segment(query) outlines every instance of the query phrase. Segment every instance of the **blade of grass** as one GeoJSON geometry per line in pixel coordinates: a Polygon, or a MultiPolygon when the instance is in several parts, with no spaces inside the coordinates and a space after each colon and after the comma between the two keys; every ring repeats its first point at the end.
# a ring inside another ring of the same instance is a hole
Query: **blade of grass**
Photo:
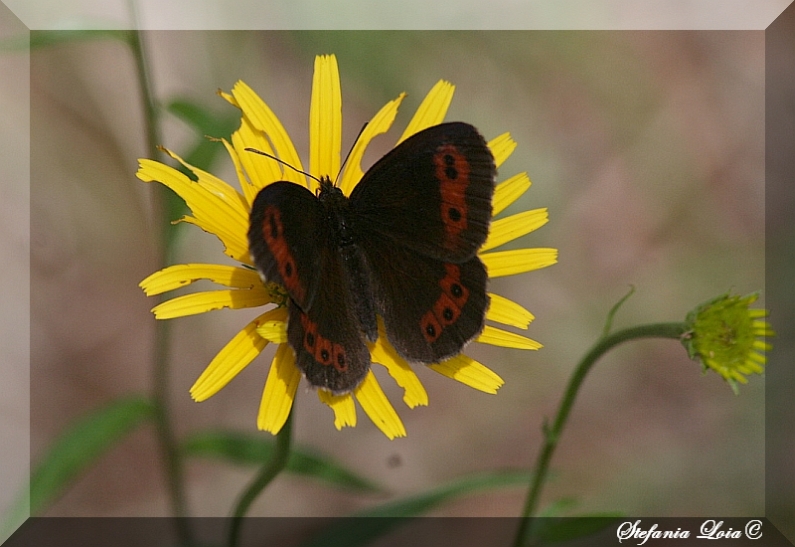
{"type": "Polygon", "coordinates": [[[370,544],[373,540],[386,534],[393,529],[411,522],[412,517],[417,517],[442,504],[457,498],[488,490],[516,486],[524,486],[531,480],[531,473],[526,471],[502,470],[480,473],[462,478],[432,490],[382,505],[353,514],[352,518],[339,521],[305,543],[303,547],[330,547],[335,546],[356,547],[370,544]]]}
{"type": "Polygon", "coordinates": [[[537,535],[534,539],[539,544],[557,543],[591,536],[600,532],[611,525],[623,516],[620,512],[607,512],[571,517],[544,518],[539,519],[540,523],[536,531],[537,535]]]}
{"type": "Polygon", "coordinates": [[[18,496],[16,501],[4,521],[1,535],[5,536],[29,514],[35,516],[44,512],[57,498],[61,496],[82,473],[143,422],[153,417],[154,408],[150,400],[141,396],[133,396],[116,400],[87,414],[68,427],[49,448],[35,467],[30,478],[30,482],[18,496]]]}
{"type": "MultiPolygon", "coordinates": [[[[260,436],[230,431],[207,431],[193,434],[183,442],[182,449],[187,456],[219,459],[238,465],[261,465],[271,457],[275,448],[275,442],[271,439],[260,436]]],[[[372,493],[385,492],[381,487],[345,468],[329,458],[300,447],[293,447],[286,466],[285,471],[319,480],[340,488],[372,493]]]]}

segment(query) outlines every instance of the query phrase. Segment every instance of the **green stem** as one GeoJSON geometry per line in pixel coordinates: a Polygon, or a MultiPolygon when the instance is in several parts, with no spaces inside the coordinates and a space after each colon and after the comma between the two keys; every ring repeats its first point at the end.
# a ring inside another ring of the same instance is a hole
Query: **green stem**
{"type": "Polygon", "coordinates": [[[275,452],[252,482],[239,498],[232,515],[230,524],[228,546],[235,547],[239,544],[240,529],[245,515],[253,502],[268,485],[285,467],[289,459],[292,436],[292,408],[284,425],[277,435],[275,452]]]}
{"type": "MultiPolygon", "coordinates": [[[[155,408],[155,418],[158,440],[162,454],[172,513],[175,518],[176,532],[181,546],[194,544],[193,535],[188,523],[184,482],[183,464],[171,421],[169,398],[169,382],[170,324],[166,321],[157,321],[156,326],[153,362],[153,388],[152,396],[155,408]]],[[[146,54],[139,30],[131,30],[129,37],[129,43],[134,56],[144,113],[147,149],[150,157],[157,157],[159,137],[159,120],[150,81],[146,54]]],[[[162,218],[159,242],[159,264],[166,264],[171,251],[166,231],[171,225],[165,217],[164,194],[161,189],[154,194],[155,218],[162,218]]]]}
{"type": "Polygon", "coordinates": [[[579,390],[587,374],[598,359],[608,351],[621,343],[636,339],[653,337],[679,339],[686,331],[685,323],[661,323],[645,325],[625,329],[602,337],[581,360],[570,379],[557,413],[552,427],[544,426],[544,440],[537,458],[531,487],[528,493],[522,514],[522,520],[514,543],[515,547],[521,547],[532,544],[534,528],[529,517],[535,514],[539,499],[548,473],[549,465],[579,390]]]}
{"type": "Polygon", "coordinates": [[[147,151],[150,157],[157,157],[158,153],[157,147],[160,142],[159,129],[159,120],[150,81],[146,54],[139,30],[131,30],[129,39],[135,62],[138,76],[139,90],[143,104],[145,124],[147,151]]]}

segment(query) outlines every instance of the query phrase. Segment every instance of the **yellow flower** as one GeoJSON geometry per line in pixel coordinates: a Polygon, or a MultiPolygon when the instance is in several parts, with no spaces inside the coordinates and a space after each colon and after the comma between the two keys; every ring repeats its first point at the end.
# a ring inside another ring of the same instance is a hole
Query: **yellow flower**
{"type": "MultiPolygon", "coordinates": [[[[217,236],[225,246],[225,253],[242,265],[186,264],[170,266],[151,275],[140,284],[147,295],[158,295],[204,278],[227,288],[190,294],[164,301],[153,309],[156,319],[167,319],[206,312],[225,307],[234,309],[276,305],[249,323],[219,352],[189,391],[196,401],[203,401],[215,394],[260,354],[268,343],[279,344],[266,381],[257,422],[259,429],[276,434],[282,427],[290,411],[301,376],[291,347],[287,344],[285,294],[281,287],[263,284],[252,265],[247,240],[250,207],[259,190],[274,181],[287,180],[315,190],[316,182],[293,170],[245,151],[249,146],[272,155],[302,171],[302,163],[285,129],[264,101],[240,80],[229,93],[220,95],[242,111],[241,125],[228,142],[223,140],[237,173],[242,193],[211,174],[187,164],[173,152],[165,151],[195,174],[196,182],[173,168],[153,160],[141,159],[137,177],[146,182],[159,181],[184,198],[192,214],[181,219],[217,236]]],[[[341,129],[341,92],[336,58],[332,55],[316,57],[310,109],[310,134],[309,173],[317,177],[337,174],[340,169],[341,129]]],[[[521,273],[555,264],[558,250],[542,248],[489,252],[494,248],[534,230],[547,223],[547,209],[536,209],[493,221],[488,238],[479,254],[491,278],[521,273]]],[[[370,370],[363,381],[351,393],[336,395],[318,389],[320,399],[334,410],[336,429],[357,424],[354,399],[389,439],[406,435],[405,428],[370,370]]],[[[412,368],[395,352],[382,332],[376,342],[368,345],[373,363],[381,364],[404,391],[403,401],[411,408],[429,403],[427,394],[412,368]]],[[[384,106],[367,125],[354,146],[338,184],[346,196],[364,175],[360,165],[365,149],[372,139],[390,128],[405,93],[384,106]]],[[[494,372],[469,357],[459,355],[429,368],[481,391],[494,394],[504,381],[494,372]]],[[[426,96],[398,142],[422,130],[442,122],[452,98],[454,86],[440,80],[426,96]]],[[[492,293],[486,319],[525,329],[534,316],[518,304],[492,293]]],[[[496,216],[529,188],[531,182],[524,172],[497,184],[492,207],[496,216]]],[[[537,349],[542,346],[531,339],[488,325],[475,341],[514,348],[537,349]]],[[[498,166],[506,160],[517,145],[506,132],[488,143],[498,166]]]]}
{"type": "Polygon", "coordinates": [[[771,350],[771,345],[763,339],[774,335],[771,325],[760,319],[768,315],[767,310],[748,308],[757,299],[759,294],[754,293],[743,297],[724,294],[701,305],[689,314],[686,320],[687,332],[683,340],[691,358],[701,361],[705,372],[710,369],[714,370],[727,381],[736,394],[738,390],[738,383],[747,384],[746,374],[763,374],[766,357],[763,352],[771,350]]]}

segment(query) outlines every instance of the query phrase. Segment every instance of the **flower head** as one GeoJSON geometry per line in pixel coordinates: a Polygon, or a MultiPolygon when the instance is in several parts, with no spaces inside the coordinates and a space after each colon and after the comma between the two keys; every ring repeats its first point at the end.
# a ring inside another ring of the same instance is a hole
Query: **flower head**
{"type": "MultiPolygon", "coordinates": [[[[317,182],[294,170],[245,151],[251,147],[276,157],[299,170],[303,170],[301,160],[287,132],[265,102],[242,81],[221,96],[242,111],[241,126],[231,137],[231,142],[222,140],[236,169],[240,191],[211,174],[189,165],[171,151],[165,151],[197,176],[195,182],[169,165],[141,158],[137,177],[146,182],[157,181],[169,187],[184,199],[192,212],[178,221],[192,223],[221,239],[227,255],[241,265],[183,264],[170,266],[149,276],[140,284],[147,295],[161,294],[204,278],[227,288],[175,297],[152,308],[157,319],[169,319],[224,308],[239,309],[275,305],[244,326],[211,362],[189,391],[196,401],[203,401],[215,394],[260,354],[268,343],[279,344],[268,374],[258,416],[258,427],[274,434],[281,429],[290,411],[301,376],[291,347],[287,343],[285,292],[281,287],[264,284],[252,266],[247,239],[251,204],[262,187],[282,179],[315,190],[317,182]]],[[[332,55],[316,57],[310,108],[309,173],[314,177],[333,176],[340,171],[341,127],[341,92],[336,58],[332,55]]],[[[536,248],[489,252],[495,248],[539,228],[547,222],[547,209],[537,209],[494,220],[479,255],[491,278],[521,273],[555,264],[557,249],[536,248]]],[[[405,428],[370,370],[353,392],[337,395],[318,389],[320,399],[334,410],[336,428],[356,425],[355,401],[389,438],[405,436],[405,428]]],[[[403,401],[411,408],[428,404],[428,396],[415,373],[390,345],[380,324],[378,340],[368,344],[372,362],[382,365],[404,391],[403,401]]],[[[361,133],[340,176],[338,186],[348,196],[362,176],[361,159],[370,140],[389,129],[405,94],[401,94],[378,112],[361,133]]],[[[428,367],[478,390],[494,394],[504,381],[492,371],[468,356],[459,355],[428,367]]],[[[426,96],[398,142],[422,130],[442,122],[455,90],[449,82],[439,81],[426,96]]],[[[485,319],[525,329],[534,316],[518,304],[492,293],[485,319]]],[[[493,200],[493,213],[498,214],[525,192],[531,184],[526,174],[521,172],[497,185],[493,200]]],[[[525,349],[539,349],[541,344],[523,336],[487,325],[475,341],[495,345],[525,349]]],[[[498,166],[508,158],[517,145],[506,132],[487,143],[498,166]]]]}
{"type": "Polygon", "coordinates": [[[766,361],[764,352],[770,350],[772,346],[763,339],[774,335],[771,325],[760,319],[768,315],[767,310],[748,308],[759,296],[755,293],[745,296],[734,296],[727,293],[705,303],[688,314],[686,321],[688,328],[683,342],[691,358],[701,361],[705,372],[712,368],[725,379],[737,394],[738,383],[747,384],[746,374],[763,374],[766,361]]]}

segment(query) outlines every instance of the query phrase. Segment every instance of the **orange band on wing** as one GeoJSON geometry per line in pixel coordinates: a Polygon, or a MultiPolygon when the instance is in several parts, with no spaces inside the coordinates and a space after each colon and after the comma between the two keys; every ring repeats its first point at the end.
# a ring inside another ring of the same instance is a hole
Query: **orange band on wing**
{"type": "Polygon", "coordinates": [[[343,372],[348,371],[348,364],[346,356],[345,348],[340,344],[332,342],[318,333],[317,324],[309,319],[310,318],[302,312],[300,316],[304,333],[303,342],[304,348],[315,360],[318,363],[325,366],[333,365],[338,371],[343,372]]]}
{"type": "Polygon", "coordinates": [[[262,229],[264,239],[271,253],[275,258],[280,275],[286,288],[297,301],[304,303],[305,291],[298,275],[296,264],[283,233],[283,226],[279,209],[272,205],[265,208],[262,229]]]}
{"type": "Polygon", "coordinates": [[[444,246],[451,249],[458,249],[458,237],[467,227],[467,216],[466,191],[470,181],[470,166],[463,154],[453,144],[447,144],[438,148],[433,158],[436,167],[435,174],[437,179],[440,183],[441,205],[440,211],[445,231],[444,246]]]}
{"type": "Polygon", "coordinates": [[[420,326],[427,343],[433,343],[440,337],[445,327],[454,324],[458,319],[469,297],[469,290],[460,281],[460,266],[453,264],[445,264],[446,275],[438,282],[442,292],[430,310],[424,314],[420,321],[420,326]]]}

